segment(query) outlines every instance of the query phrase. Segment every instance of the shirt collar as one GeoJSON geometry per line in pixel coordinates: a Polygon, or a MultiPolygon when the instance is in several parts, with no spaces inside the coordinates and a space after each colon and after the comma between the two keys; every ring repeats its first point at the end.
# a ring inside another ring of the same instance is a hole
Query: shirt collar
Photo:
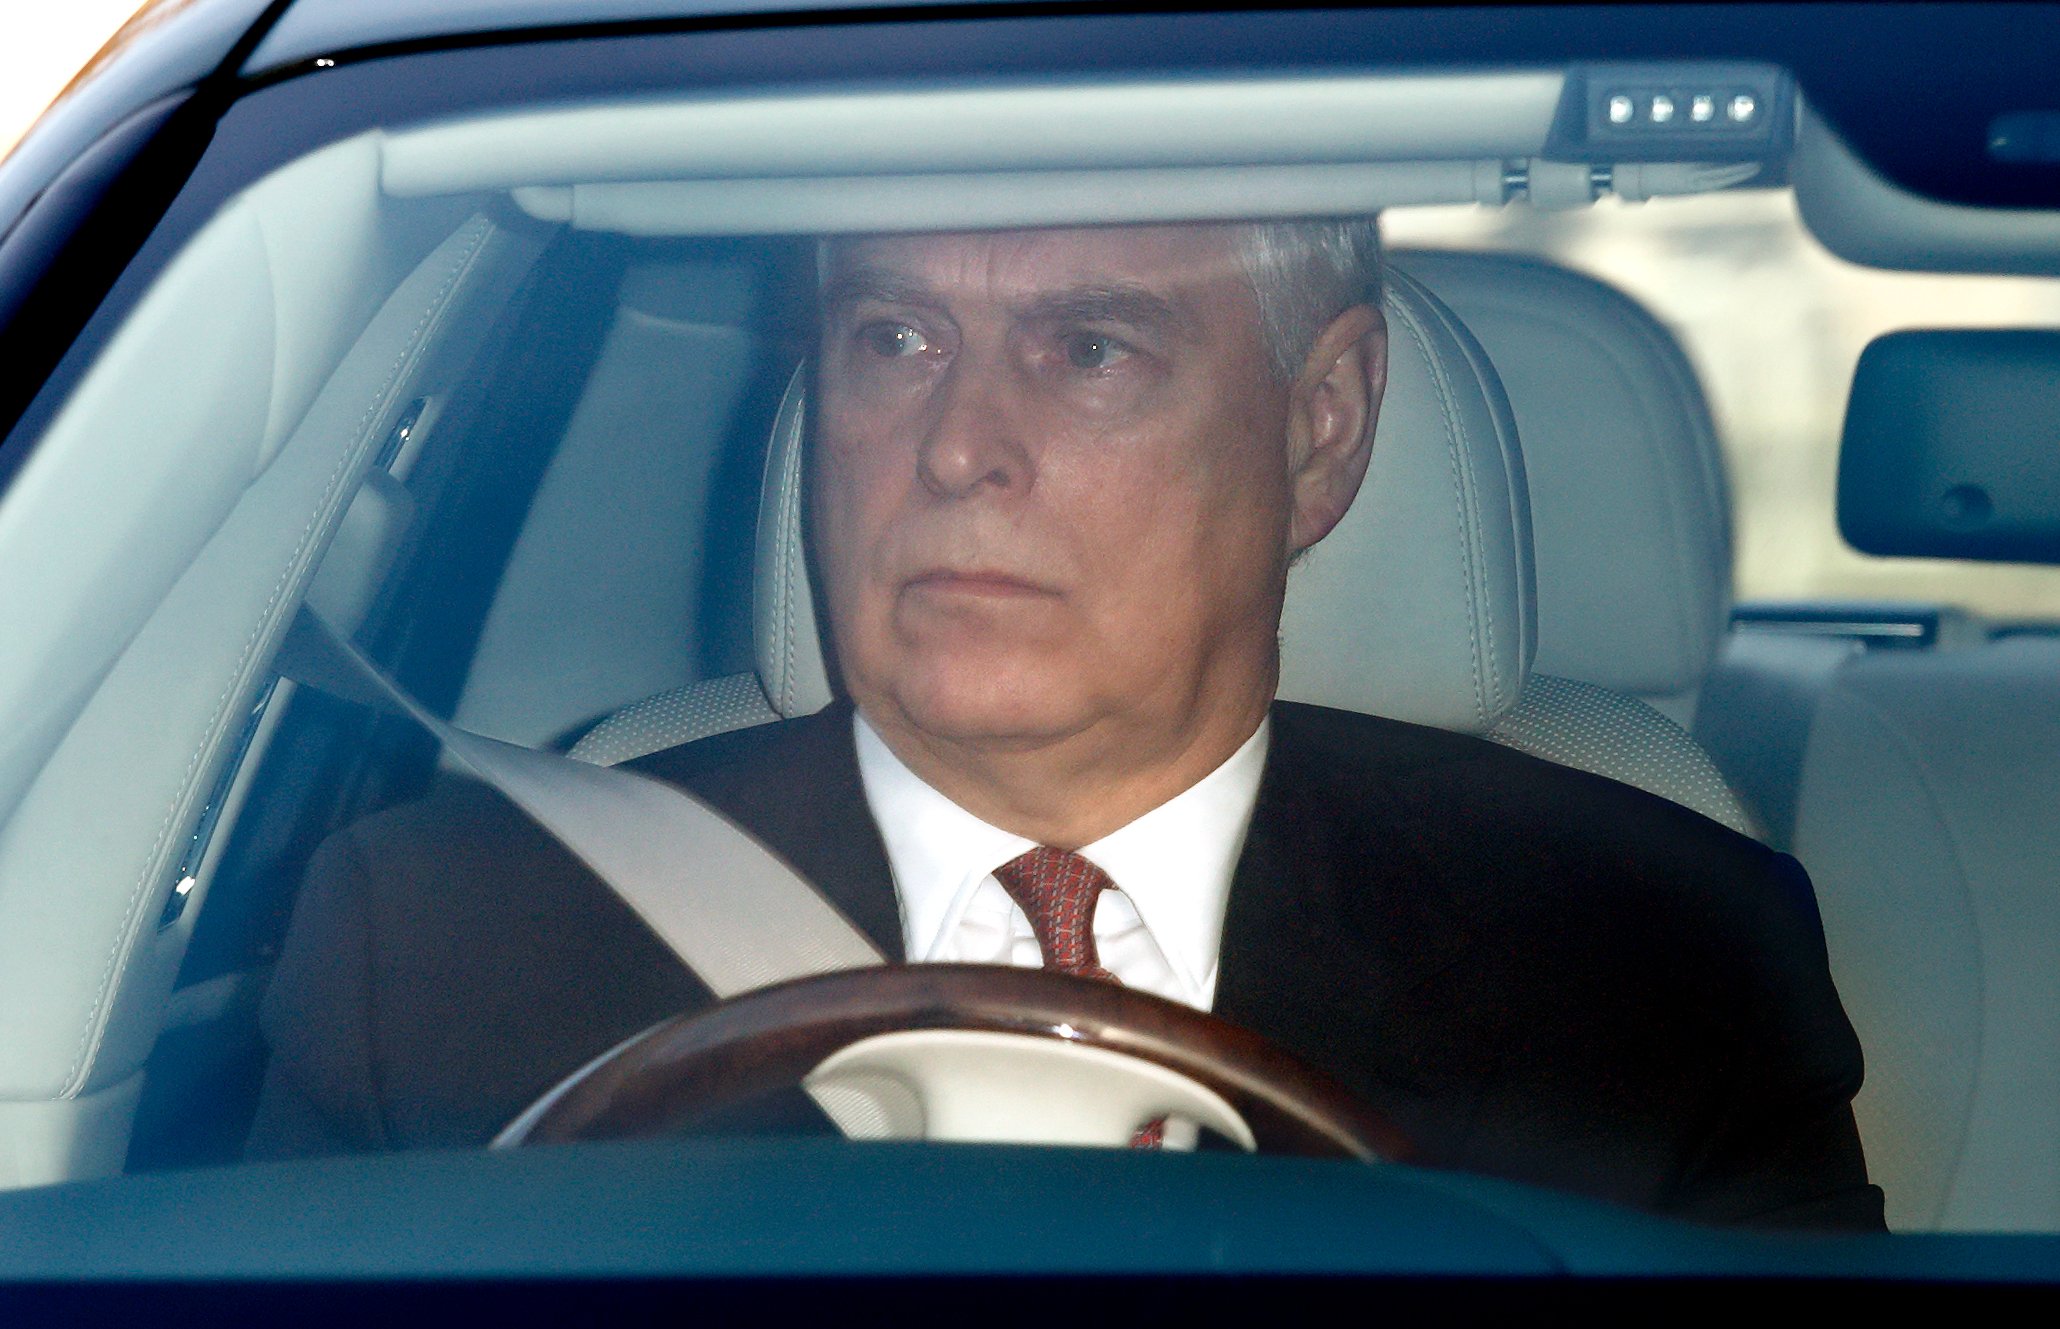
{"type": "MultiPolygon", "coordinates": [[[[1251,737],[1210,774],[1169,801],[1079,851],[1115,880],[1168,960],[1197,992],[1212,991],[1231,878],[1250,823],[1269,740],[1270,719],[1263,719],[1251,737]]],[[[861,780],[894,872],[908,956],[927,956],[995,868],[1035,846],[1035,842],[988,824],[927,784],[896,757],[861,714],[854,712],[854,729],[861,780]]]]}
{"type": "Polygon", "coordinates": [[[1229,889],[1254,808],[1269,739],[1270,719],[1263,719],[1251,737],[1210,774],[1175,797],[1078,852],[1108,873],[1129,899],[1164,955],[1196,992],[1212,992],[1229,889]]]}
{"type": "Polygon", "coordinates": [[[986,823],[923,781],[892,752],[860,713],[854,710],[854,732],[862,785],[889,859],[900,904],[906,953],[912,960],[932,954],[943,931],[956,923],[970,897],[996,867],[1036,846],[1034,842],[986,823]]]}

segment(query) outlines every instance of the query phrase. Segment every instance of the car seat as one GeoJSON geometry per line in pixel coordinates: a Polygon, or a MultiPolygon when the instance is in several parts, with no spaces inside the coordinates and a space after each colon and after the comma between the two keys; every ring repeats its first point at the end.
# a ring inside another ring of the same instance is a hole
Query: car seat
{"type": "MultiPolygon", "coordinates": [[[[1495,368],[1453,311],[1402,270],[1388,280],[1391,375],[1366,486],[1343,524],[1292,573],[1283,618],[1282,696],[1474,733],[1658,792],[1741,829],[1749,820],[1708,759],[1678,725],[1645,702],[1606,684],[1641,683],[1675,695],[1695,677],[1693,625],[1643,672],[1625,666],[1600,682],[1531,674],[1536,609],[1525,464],[1495,368]]],[[[803,548],[800,498],[804,397],[798,375],[776,422],[761,510],[755,596],[755,671],[672,689],[617,712],[596,725],[571,750],[582,759],[611,764],[714,733],[814,711],[830,699],[831,685],[818,640],[803,548]]],[[[1704,611],[1723,614],[1720,584],[1704,611]]],[[[1631,650],[1643,649],[1634,632],[1619,630],[1631,650]]],[[[1697,574],[1704,587],[1721,574],[1697,574]]]]}
{"type": "MultiPolygon", "coordinates": [[[[1485,354],[1444,306],[1404,275],[1390,288],[1391,368],[1375,454],[1361,498],[1338,528],[1292,574],[1284,616],[1281,696],[1479,733],[1490,729],[1519,701],[1535,642],[1528,509],[1513,420],[1485,354]]],[[[806,390],[798,373],[776,421],[761,509],[755,595],[756,672],[678,688],[617,712],[592,729],[571,751],[578,758],[610,764],[724,730],[812,712],[828,702],[833,688],[819,639],[802,534],[801,474],[806,390]]]]}
{"type": "Polygon", "coordinates": [[[1836,980],[1868,1054],[1867,1080],[1854,1106],[1893,1228],[2051,1231],[2060,1224],[2060,895],[2055,889],[2060,836],[2060,640],[2020,635],[1964,650],[1857,653],[1830,678],[1811,725],[1798,804],[1796,848],[1817,881],[1836,980]]]}
{"type": "Polygon", "coordinates": [[[1539,606],[1537,657],[1524,698],[1488,736],[1524,751],[1617,778],[1682,803],[1736,830],[1758,834],[1757,822],[1716,764],[1687,730],[1725,631],[1730,605],[1731,550],[1728,497],[1716,432],[1698,380],[1674,337],[1631,298],[1600,282],[1543,261],[1482,253],[1402,251],[1390,261],[1438,293],[1482,343],[1501,377],[1515,412],[1530,487],[1539,606]]]}

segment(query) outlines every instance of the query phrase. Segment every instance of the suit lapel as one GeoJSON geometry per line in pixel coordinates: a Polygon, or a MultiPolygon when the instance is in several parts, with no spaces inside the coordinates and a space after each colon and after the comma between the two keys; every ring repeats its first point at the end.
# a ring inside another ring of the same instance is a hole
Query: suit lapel
{"type": "Polygon", "coordinates": [[[771,842],[894,963],[904,962],[905,951],[899,907],[885,847],[865,798],[857,763],[849,703],[840,702],[796,724],[797,752],[770,763],[786,772],[780,839],[771,842]]]}
{"type": "Polygon", "coordinates": [[[1267,1036],[1365,1094],[1380,1086],[1429,1091],[1419,1069],[1440,1060],[1427,1053],[1424,1003],[1441,985],[1432,982],[1460,963],[1475,946],[1473,931],[1445,902],[1441,873],[1413,845],[1404,808],[1370,753],[1348,762],[1311,740],[1308,709],[1276,705],[1273,737],[1251,825],[1232,884],[1220,955],[1216,1014],[1267,1036]]]}

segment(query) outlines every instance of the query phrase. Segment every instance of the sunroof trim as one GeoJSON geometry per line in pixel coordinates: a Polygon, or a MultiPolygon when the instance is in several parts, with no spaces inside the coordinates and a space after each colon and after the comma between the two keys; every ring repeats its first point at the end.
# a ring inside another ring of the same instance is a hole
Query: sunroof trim
{"type": "Polygon", "coordinates": [[[1789,172],[1801,218],[1814,236],[1836,255],[1856,263],[1895,270],[2052,276],[2060,273],[2060,211],[2037,209],[2010,210],[1944,203],[1904,190],[1875,171],[1826,122],[1803,105],[1789,172]]]}

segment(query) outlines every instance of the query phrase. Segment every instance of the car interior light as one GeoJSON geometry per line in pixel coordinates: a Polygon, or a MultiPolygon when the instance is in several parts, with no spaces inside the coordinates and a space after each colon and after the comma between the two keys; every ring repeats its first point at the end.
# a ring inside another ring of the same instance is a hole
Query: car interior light
{"type": "Polygon", "coordinates": [[[1564,97],[1542,157],[1560,161],[1680,163],[1694,161],[1735,163],[1754,158],[1771,161],[1793,138],[1795,92],[1791,78],[1776,66],[1744,62],[1610,62],[1574,67],[1569,74],[1564,97]]]}

